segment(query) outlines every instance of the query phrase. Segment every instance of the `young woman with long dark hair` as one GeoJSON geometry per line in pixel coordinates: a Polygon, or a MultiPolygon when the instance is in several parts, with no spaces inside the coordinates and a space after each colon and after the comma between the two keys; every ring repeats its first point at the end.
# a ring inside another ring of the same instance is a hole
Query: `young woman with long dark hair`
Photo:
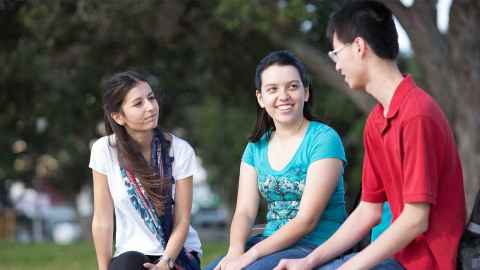
{"type": "Polygon", "coordinates": [[[242,269],[255,270],[273,269],[282,258],[300,258],[306,256],[318,245],[330,237],[344,221],[346,215],[344,197],[343,173],[346,160],[344,151],[340,137],[333,129],[314,118],[310,111],[313,98],[313,90],[310,85],[304,66],[294,55],[287,51],[277,51],[269,54],[261,60],[257,67],[255,77],[257,112],[256,126],[245,149],[240,167],[239,183],[236,207],[231,226],[229,248],[225,257],[211,264],[207,269],[224,270],[242,269]],[[258,212],[260,193],[266,201],[268,206],[266,226],[262,234],[249,237],[258,212]]]}
{"type": "Polygon", "coordinates": [[[97,140],[92,147],[89,167],[92,169],[94,192],[94,214],[92,224],[92,230],[99,270],[144,269],[173,269],[177,266],[192,270],[200,268],[199,256],[201,252],[201,245],[197,234],[190,224],[190,218],[192,198],[192,179],[195,168],[195,154],[191,146],[185,141],[169,133],[163,131],[158,127],[159,105],[155,95],[146,79],[136,72],[128,71],[113,75],[105,84],[103,98],[105,124],[108,135],[97,140]],[[115,251],[112,255],[112,245],[115,241],[115,251]],[[116,233],[113,241],[114,227],[116,233]]]}

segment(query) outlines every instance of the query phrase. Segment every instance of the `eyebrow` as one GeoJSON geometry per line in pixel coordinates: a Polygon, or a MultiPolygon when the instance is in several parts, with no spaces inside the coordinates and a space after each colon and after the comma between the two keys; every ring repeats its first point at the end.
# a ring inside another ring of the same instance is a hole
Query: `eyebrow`
{"type": "MultiPolygon", "coordinates": [[[[141,97],[137,97],[131,100],[131,103],[133,103],[137,101],[142,99],[144,97],[139,96],[141,97]]],[[[151,93],[150,91],[147,95],[147,98],[153,96],[155,96],[152,90],[151,93]]]]}
{"type": "MultiPolygon", "coordinates": [[[[282,83],[269,83],[264,85],[263,86],[263,87],[272,86],[276,86],[282,83]]],[[[298,83],[300,83],[300,80],[293,80],[285,82],[285,84],[298,83]]]]}
{"type": "Polygon", "coordinates": [[[142,98],[141,97],[137,97],[133,99],[132,99],[130,103],[133,103],[131,104],[138,102],[139,100],[140,102],[142,98]]]}

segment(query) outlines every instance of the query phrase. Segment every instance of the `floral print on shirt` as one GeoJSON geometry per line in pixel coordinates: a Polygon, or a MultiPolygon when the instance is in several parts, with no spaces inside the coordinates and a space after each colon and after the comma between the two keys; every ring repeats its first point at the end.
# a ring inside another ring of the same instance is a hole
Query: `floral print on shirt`
{"type": "Polygon", "coordinates": [[[287,172],[277,175],[267,174],[261,171],[259,172],[258,181],[259,189],[262,195],[266,199],[268,207],[266,231],[276,231],[297,215],[298,209],[299,211],[300,202],[306,182],[307,167],[303,166],[299,166],[297,167],[290,167],[287,172]]]}

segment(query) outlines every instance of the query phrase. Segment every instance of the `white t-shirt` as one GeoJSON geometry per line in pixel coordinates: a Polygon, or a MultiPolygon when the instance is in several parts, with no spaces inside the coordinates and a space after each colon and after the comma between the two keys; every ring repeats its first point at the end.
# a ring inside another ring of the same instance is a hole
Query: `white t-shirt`
{"type": "MultiPolygon", "coordinates": [[[[109,136],[104,136],[96,141],[92,146],[89,167],[94,170],[107,176],[108,181],[108,185],[113,202],[116,220],[115,256],[116,256],[128,251],[137,251],[147,255],[162,255],[164,250],[161,244],[153,233],[147,227],[137,211],[133,206],[127,194],[127,189],[122,178],[116,148],[109,145],[109,136]]],[[[172,168],[172,175],[176,181],[192,176],[196,168],[196,162],[194,150],[186,141],[172,135],[172,141],[170,149],[170,156],[174,157],[172,168]]],[[[201,254],[201,244],[197,232],[190,226],[189,231],[184,246],[187,251],[195,251],[201,254]]],[[[110,135],[110,141],[114,141],[114,135],[110,135]]],[[[173,185],[173,191],[176,187],[173,185]]]]}

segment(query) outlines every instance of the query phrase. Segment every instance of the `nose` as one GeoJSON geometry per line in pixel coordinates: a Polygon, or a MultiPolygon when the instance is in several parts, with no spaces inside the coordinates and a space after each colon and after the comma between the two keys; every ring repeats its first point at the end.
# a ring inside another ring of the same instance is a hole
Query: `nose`
{"type": "Polygon", "coordinates": [[[150,111],[154,109],[155,105],[154,103],[157,101],[153,100],[147,99],[145,103],[146,107],[147,110],[150,111]]]}
{"type": "Polygon", "coordinates": [[[287,87],[282,87],[281,91],[278,92],[280,92],[279,95],[279,99],[284,100],[285,100],[289,99],[289,95],[287,87]]]}

